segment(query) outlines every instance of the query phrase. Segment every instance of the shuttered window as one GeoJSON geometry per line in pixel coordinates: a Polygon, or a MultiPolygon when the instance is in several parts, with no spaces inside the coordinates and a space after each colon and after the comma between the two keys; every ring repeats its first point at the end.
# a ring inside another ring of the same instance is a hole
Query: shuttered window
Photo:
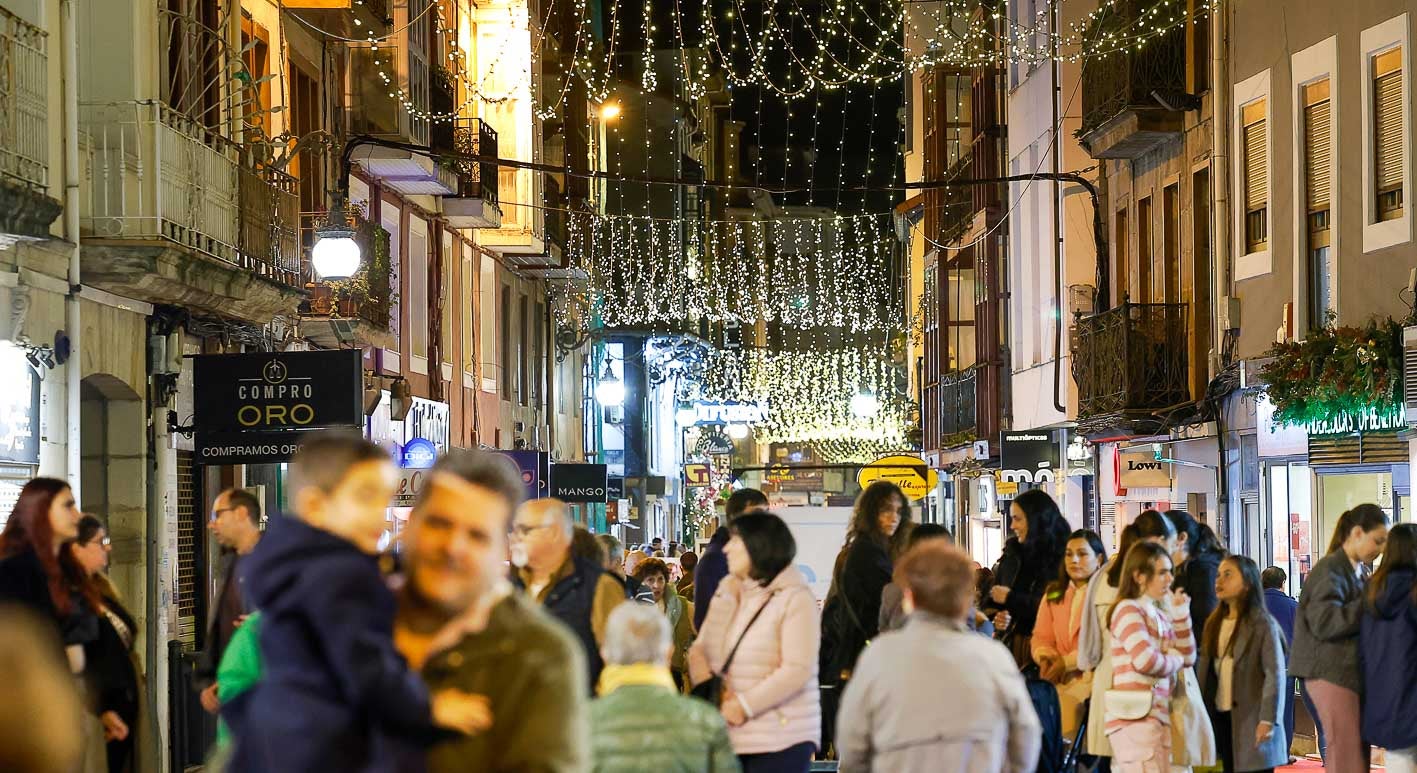
{"type": "Polygon", "coordinates": [[[1331,187],[1331,164],[1332,154],[1330,138],[1331,120],[1330,80],[1326,79],[1304,87],[1305,106],[1304,111],[1304,165],[1307,207],[1310,214],[1330,209],[1331,187]]]}
{"type": "Polygon", "coordinates": [[[1398,47],[1373,57],[1374,155],[1376,171],[1377,221],[1399,218],[1403,211],[1403,170],[1404,166],[1402,84],[1402,47],[1398,47]]]}
{"type": "Polygon", "coordinates": [[[1251,253],[1263,250],[1267,245],[1267,209],[1269,189],[1266,124],[1266,100],[1261,99],[1242,108],[1244,182],[1245,230],[1246,252],[1251,253]]]}

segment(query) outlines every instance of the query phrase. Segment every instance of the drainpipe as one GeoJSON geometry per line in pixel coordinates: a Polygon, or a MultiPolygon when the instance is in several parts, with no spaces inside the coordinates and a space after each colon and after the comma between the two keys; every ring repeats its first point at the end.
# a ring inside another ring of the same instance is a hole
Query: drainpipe
{"type": "Polygon", "coordinates": [[[70,356],[65,368],[66,382],[66,456],[67,478],[77,501],[82,502],[81,491],[80,387],[82,375],[82,332],[80,314],[80,205],[79,198],[80,176],[78,144],[78,45],[75,0],[61,0],[61,15],[63,50],[61,77],[64,117],[64,237],[69,242],[68,291],[66,298],[66,330],[71,346],[70,356]]]}
{"type": "Polygon", "coordinates": [[[1060,396],[1061,382],[1061,363],[1063,351],[1063,306],[1066,284],[1064,275],[1063,234],[1061,226],[1062,204],[1059,180],[1061,144],[1059,140],[1061,87],[1060,78],[1058,22],[1059,15],[1058,4],[1053,2],[1050,22],[1053,44],[1050,97],[1052,107],[1051,142],[1052,171],[1053,257],[1055,301],[1054,320],[1054,360],[1052,398],[1055,410],[1067,419],[1066,396],[1060,396]]]}
{"type": "MultiPolygon", "coordinates": [[[[1229,170],[1230,87],[1228,80],[1228,36],[1229,4],[1221,4],[1213,15],[1210,27],[1212,60],[1211,65],[1212,122],[1211,191],[1214,204],[1212,214],[1214,241],[1212,254],[1215,268],[1212,307],[1218,320],[1222,301],[1230,295],[1231,277],[1231,224],[1229,170]]],[[[1215,377],[1223,364],[1218,363],[1226,332],[1215,324],[1211,332],[1213,353],[1210,376],[1215,377]]]]}

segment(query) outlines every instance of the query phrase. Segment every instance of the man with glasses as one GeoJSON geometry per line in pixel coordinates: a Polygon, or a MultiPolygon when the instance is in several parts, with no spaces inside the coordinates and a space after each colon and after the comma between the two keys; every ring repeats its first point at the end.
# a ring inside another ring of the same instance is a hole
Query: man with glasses
{"type": "Polygon", "coordinates": [[[614,608],[626,600],[623,587],[600,566],[572,554],[571,547],[575,527],[568,506],[563,502],[553,499],[536,499],[523,504],[517,511],[512,528],[511,556],[515,569],[513,581],[549,613],[567,626],[580,642],[586,655],[590,690],[593,695],[603,664],[600,651],[604,639],[607,621],[614,608]]]}
{"type": "Polygon", "coordinates": [[[201,693],[201,703],[209,713],[216,714],[220,707],[217,692],[216,676],[217,666],[235,630],[250,611],[239,578],[238,565],[242,557],[250,554],[260,540],[261,503],[254,493],[244,489],[232,488],[220,493],[214,501],[208,524],[209,529],[223,549],[219,571],[221,580],[209,608],[207,634],[196,674],[201,693]]]}
{"type": "MultiPolygon", "coordinates": [[[[395,644],[412,666],[420,671],[431,692],[454,689],[486,697],[494,724],[491,731],[448,739],[429,750],[425,764],[429,773],[512,770],[575,773],[589,768],[588,709],[582,686],[587,678],[580,645],[567,630],[512,587],[504,575],[509,521],[525,490],[515,467],[503,456],[458,448],[440,458],[416,500],[403,536],[405,569],[395,627],[395,644]]],[[[423,764],[407,764],[399,769],[424,770],[423,764]]]]}

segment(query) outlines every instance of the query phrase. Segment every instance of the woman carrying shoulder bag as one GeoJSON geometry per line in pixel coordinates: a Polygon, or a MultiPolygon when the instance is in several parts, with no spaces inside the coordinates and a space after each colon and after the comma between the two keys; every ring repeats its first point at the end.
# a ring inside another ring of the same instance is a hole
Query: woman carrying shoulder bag
{"type": "Polygon", "coordinates": [[[1189,599],[1183,591],[1170,591],[1174,577],[1171,557],[1166,547],[1144,542],[1133,545],[1126,555],[1117,601],[1108,613],[1108,624],[1111,635],[1112,686],[1105,694],[1106,730],[1113,750],[1113,773],[1165,773],[1171,766],[1170,704],[1173,684],[1178,673],[1196,660],[1189,613],[1189,599]]]}
{"type": "Polygon", "coordinates": [[[1230,555],[1219,564],[1215,588],[1218,605],[1204,628],[1199,665],[1200,686],[1212,719],[1221,763],[1225,773],[1273,770],[1288,763],[1289,740],[1283,729],[1285,663],[1283,634],[1264,605],[1259,568],[1250,558],[1230,555]]]}
{"type": "Polygon", "coordinates": [[[724,548],[730,574],[718,587],[700,632],[688,655],[690,676],[696,696],[714,692],[745,773],[806,773],[818,744],[821,723],[817,668],[820,628],[816,601],[803,575],[792,564],[797,550],[791,532],[781,519],[767,512],[740,515],[730,527],[731,538],[724,548]]]}

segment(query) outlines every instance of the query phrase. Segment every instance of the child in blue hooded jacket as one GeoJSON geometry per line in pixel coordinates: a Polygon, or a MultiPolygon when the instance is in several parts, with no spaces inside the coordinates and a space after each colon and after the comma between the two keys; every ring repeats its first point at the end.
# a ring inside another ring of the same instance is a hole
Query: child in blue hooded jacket
{"type": "Polygon", "coordinates": [[[1359,641],[1360,658],[1364,677],[1361,720],[1364,741],[1387,749],[1386,768],[1393,773],[1417,773],[1417,524],[1400,524],[1390,529],[1381,566],[1368,583],[1359,641]]]}
{"type": "Polygon", "coordinates": [[[472,733],[490,727],[491,714],[484,698],[450,690],[433,696],[393,647],[395,600],[380,574],[376,553],[386,526],[385,510],[394,492],[394,470],[387,453],[355,433],[322,432],[307,440],[290,465],[289,486],[295,517],[273,518],[264,538],[243,565],[246,589],[261,614],[260,648],[264,674],[249,694],[222,709],[236,743],[230,770],[245,773],[302,773],[318,771],[380,771],[392,769],[399,746],[432,744],[450,730],[472,733]]]}

